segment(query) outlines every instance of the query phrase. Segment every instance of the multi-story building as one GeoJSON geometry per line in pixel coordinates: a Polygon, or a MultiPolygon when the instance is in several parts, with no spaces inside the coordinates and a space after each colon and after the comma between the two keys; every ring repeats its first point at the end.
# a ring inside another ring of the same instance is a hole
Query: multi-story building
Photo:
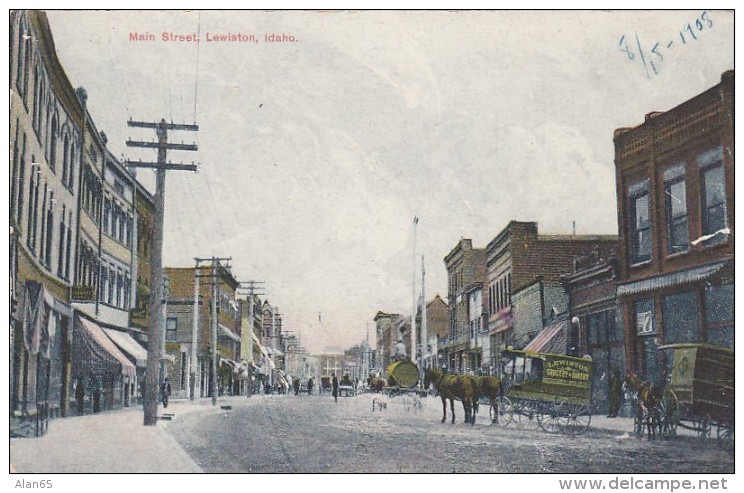
{"type": "Polygon", "coordinates": [[[106,136],[97,129],[86,105],[88,96],[82,87],[74,90],[57,57],[46,14],[36,11],[15,11],[11,13],[11,166],[11,223],[16,241],[11,243],[15,293],[20,308],[12,337],[11,411],[21,420],[38,415],[42,423],[49,415],[67,415],[71,404],[80,412],[94,412],[128,405],[136,388],[136,363],[143,350],[128,334],[131,281],[133,227],[132,220],[132,179],[106,148],[106,136]],[[105,205],[115,200],[114,216],[105,205]]]}
{"type": "Polygon", "coordinates": [[[11,248],[13,295],[17,310],[11,320],[11,364],[10,389],[11,435],[42,434],[48,416],[67,415],[72,378],[70,368],[71,355],[68,342],[72,339],[72,311],[70,307],[70,290],[75,274],[74,260],[77,254],[76,234],[78,227],[77,203],[80,192],[79,180],[83,141],[84,112],[57,57],[47,18],[43,13],[34,11],[11,11],[10,18],[10,136],[11,141],[10,206],[11,248]]]}
{"type": "Polygon", "coordinates": [[[592,387],[592,401],[602,414],[609,411],[610,382],[625,377],[625,358],[622,317],[617,308],[616,298],[617,278],[617,244],[608,245],[603,250],[597,249],[574,259],[572,271],[562,277],[563,285],[569,299],[568,317],[571,321],[572,335],[576,336],[577,354],[591,356],[594,363],[592,387]]]}
{"type": "Polygon", "coordinates": [[[482,316],[482,306],[474,306],[475,300],[480,300],[482,287],[485,280],[485,269],[486,249],[474,249],[470,239],[461,239],[443,260],[447,270],[448,282],[449,333],[445,353],[446,363],[449,369],[456,372],[473,371],[481,366],[482,357],[481,346],[476,344],[476,337],[480,330],[480,320],[482,316]],[[477,327],[476,332],[472,330],[477,327]]]}
{"type": "Polygon", "coordinates": [[[649,113],[640,126],[616,130],[614,135],[619,234],[619,274],[617,294],[624,325],[627,367],[647,379],[659,382],[667,375],[666,366],[671,363],[658,346],[673,343],[705,343],[734,348],[734,72],[723,73],[719,84],[668,111],[649,113]]]}
{"type": "Polygon", "coordinates": [[[270,385],[289,385],[282,369],[284,355],[281,349],[282,331],[282,317],[278,307],[274,306],[265,300],[262,307],[262,328],[261,343],[264,349],[264,362],[262,365],[262,370],[270,385]]]}
{"type": "MultiPolygon", "coordinates": [[[[524,348],[550,324],[562,324],[551,328],[551,335],[567,337],[568,326],[565,319],[568,308],[568,298],[561,283],[561,275],[571,271],[574,258],[618,241],[616,235],[564,235],[538,234],[537,223],[512,221],[486,246],[486,281],[483,298],[490,340],[490,368],[500,368],[500,353],[509,346],[518,349],[524,348]]],[[[544,345],[551,344],[551,338],[546,337],[540,342],[544,345]]],[[[571,347],[566,346],[566,352],[571,352],[571,347]]],[[[532,347],[538,351],[542,347],[532,347]]]]}
{"type": "MultiPolygon", "coordinates": [[[[427,323],[426,336],[426,345],[424,351],[424,368],[440,367],[440,356],[439,352],[440,348],[439,340],[447,337],[449,330],[449,309],[446,303],[438,293],[435,297],[426,304],[426,317],[427,323]]],[[[443,351],[444,345],[440,345],[443,351]]],[[[445,357],[442,353],[441,358],[445,357]]]]}
{"type": "Polygon", "coordinates": [[[216,303],[217,307],[216,334],[213,334],[213,319],[211,315],[213,292],[212,281],[207,268],[197,269],[191,268],[165,268],[165,274],[168,278],[169,292],[165,325],[165,343],[166,371],[175,394],[189,395],[191,385],[191,368],[195,345],[196,353],[196,370],[194,384],[194,396],[209,397],[213,375],[212,366],[212,348],[216,336],[217,376],[217,389],[219,393],[233,393],[236,386],[236,369],[240,360],[240,310],[235,293],[238,284],[229,270],[223,267],[217,269],[216,303]],[[196,341],[194,341],[194,305],[196,272],[200,274],[196,330],[196,341]]]}
{"type": "Polygon", "coordinates": [[[254,293],[247,293],[238,299],[241,312],[240,329],[241,342],[240,347],[240,360],[241,366],[245,374],[245,379],[249,386],[246,392],[253,392],[257,391],[255,383],[257,375],[263,360],[263,356],[266,351],[263,347],[260,340],[262,328],[262,303],[258,295],[254,293]]]}
{"type": "Polygon", "coordinates": [[[73,367],[76,379],[93,395],[100,391],[101,401],[98,406],[93,402],[93,408],[109,409],[128,405],[137,392],[138,376],[143,378],[146,359],[141,358],[142,346],[132,338],[129,328],[129,317],[132,300],[132,270],[135,259],[133,250],[135,233],[133,218],[135,181],[107,148],[107,136],[97,129],[87,107],[87,93],[82,87],[75,91],[85,114],[80,171],[80,192],[78,196],[78,228],[76,236],[77,248],[75,276],[71,299],[76,316],[73,346],[73,367]],[[97,365],[89,358],[97,352],[90,345],[95,333],[103,330],[109,339],[113,338],[120,354],[125,354],[125,359],[134,366],[134,371],[121,360],[122,378],[113,378],[108,371],[89,371],[97,365]]]}
{"type": "Polygon", "coordinates": [[[374,320],[376,328],[376,352],[375,371],[382,373],[391,364],[391,355],[400,337],[402,340],[402,335],[397,333],[398,323],[402,317],[400,314],[388,313],[380,311],[375,315],[374,320]]]}
{"type": "MultiPolygon", "coordinates": [[[[146,337],[149,321],[149,306],[150,284],[152,249],[152,232],[154,225],[154,197],[144,186],[135,179],[134,184],[134,223],[135,233],[133,237],[134,244],[133,249],[135,261],[132,268],[132,299],[130,315],[130,327],[137,329],[146,337]]],[[[136,170],[132,169],[132,173],[136,178],[136,170]]]]}

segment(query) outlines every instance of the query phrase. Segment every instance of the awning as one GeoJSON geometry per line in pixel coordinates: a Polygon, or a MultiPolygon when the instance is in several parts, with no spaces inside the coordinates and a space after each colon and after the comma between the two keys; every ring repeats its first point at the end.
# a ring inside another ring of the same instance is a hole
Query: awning
{"type": "Polygon", "coordinates": [[[219,362],[220,366],[224,364],[228,366],[232,369],[233,374],[240,376],[242,378],[246,378],[248,374],[248,368],[247,364],[238,362],[227,358],[221,358],[219,362]]]}
{"type": "Polygon", "coordinates": [[[531,341],[527,345],[523,350],[529,352],[539,352],[557,354],[566,354],[567,346],[567,321],[561,321],[547,326],[531,341]]]}
{"type": "MultiPolygon", "coordinates": [[[[136,374],[136,368],[128,359],[117,347],[114,343],[104,332],[100,326],[93,322],[79,317],[80,325],[88,336],[101,348],[118,362],[121,366],[122,376],[134,378],[136,374]]],[[[89,346],[90,351],[94,351],[95,347],[89,346]]]]}
{"type": "Polygon", "coordinates": [[[618,286],[617,291],[617,296],[622,296],[651,291],[678,285],[691,283],[703,280],[710,277],[724,267],[728,261],[723,261],[673,273],[649,278],[618,286]]]}
{"type": "Polygon", "coordinates": [[[274,356],[283,356],[283,352],[280,350],[275,348],[269,347],[268,346],[267,351],[268,353],[274,356]]]}
{"type": "Polygon", "coordinates": [[[280,356],[284,353],[276,349],[262,345],[260,341],[256,335],[252,333],[253,340],[258,346],[262,355],[265,357],[270,359],[270,355],[280,356]]]}
{"type": "Polygon", "coordinates": [[[241,342],[241,341],[240,337],[227,327],[221,324],[219,324],[219,328],[222,335],[224,335],[237,342],[241,342]]]}
{"type": "Polygon", "coordinates": [[[262,354],[265,356],[267,356],[265,349],[258,338],[252,330],[251,332],[252,338],[254,342],[257,346],[262,354]]]}
{"type": "Polygon", "coordinates": [[[108,328],[103,328],[104,331],[120,349],[134,358],[136,366],[142,368],[146,367],[147,361],[147,351],[135,340],[128,333],[108,328]]]}

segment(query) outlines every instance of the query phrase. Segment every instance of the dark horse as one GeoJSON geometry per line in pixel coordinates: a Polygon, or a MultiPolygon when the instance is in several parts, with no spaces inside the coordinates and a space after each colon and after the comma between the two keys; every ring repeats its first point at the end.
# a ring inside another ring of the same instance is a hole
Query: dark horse
{"type": "Polygon", "coordinates": [[[385,385],[385,381],[383,378],[375,377],[369,377],[368,382],[369,390],[373,392],[381,393],[384,389],[385,385]]]}
{"type": "Polygon", "coordinates": [[[499,399],[503,394],[503,388],[501,378],[494,376],[480,376],[476,378],[478,393],[474,403],[474,408],[476,413],[478,409],[478,401],[480,397],[485,397],[489,399],[490,404],[494,411],[494,415],[492,419],[492,423],[498,423],[499,409],[499,399]]]}
{"type": "Polygon", "coordinates": [[[443,414],[442,423],[446,423],[446,401],[450,400],[451,416],[451,423],[455,423],[454,401],[459,400],[462,402],[465,415],[465,423],[475,424],[475,412],[477,411],[478,387],[475,377],[468,375],[455,375],[447,374],[438,369],[430,368],[426,370],[424,378],[424,387],[427,388],[432,384],[439,394],[443,405],[443,414]]]}
{"type": "Polygon", "coordinates": [[[662,389],[658,386],[651,382],[641,380],[639,376],[635,374],[631,374],[626,378],[625,387],[629,392],[635,408],[635,430],[639,437],[643,435],[644,428],[647,429],[648,438],[654,438],[658,431],[660,435],[662,431],[661,400],[662,394],[662,389]]]}

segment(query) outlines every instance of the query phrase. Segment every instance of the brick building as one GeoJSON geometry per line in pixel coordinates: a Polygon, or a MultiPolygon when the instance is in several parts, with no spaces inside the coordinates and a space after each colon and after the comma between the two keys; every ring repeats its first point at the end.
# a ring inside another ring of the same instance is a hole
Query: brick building
{"type": "MultiPolygon", "coordinates": [[[[561,275],[571,271],[574,258],[617,241],[617,235],[554,235],[538,234],[537,223],[512,221],[486,246],[486,279],[483,300],[490,341],[490,361],[486,363],[492,369],[500,368],[500,352],[510,346],[517,349],[526,347],[548,324],[561,324],[553,328],[554,336],[568,338],[565,320],[568,308],[568,298],[561,284],[561,275]]],[[[551,344],[551,338],[544,338],[544,344],[551,344]]],[[[534,346],[534,350],[543,349],[534,346]]]]}
{"type": "Polygon", "coordinates": [[[649,380],[662,381],[669,363],[658,346],[671,343],[707,343],[733,348],[734,338],[734,71],[723,73],[719,84],[668,111],[649,113],[639,127],[616,129],[614,137],[619,234],[619,275],[617,296],[624,323],[627,367],[649,380]]]}
{"type": "Polygon", "coordinates": [[[440,361],[445,361],[444,356],[444,350],[445,344],[440,344],[440,340],[444,342],[449,332],[449,309],[447,304],[438,293],[433,299],[428,302],[426,306],[427,334],[426,347],[424,351],[424,368],[441,367],[440,361]]]}
{"type": "MultiPolygon", "coordinates": [[[[165,338],[166,372],[170,380],[175,394],[187,396],[190,386],[190,369],[192,357],[193,333],[194,322],[193,315],[195,284],[195,268],[177,268],[169,267],[164,270],[169,283],[165,338]]],[[[216,351],[218,359],[217,389],[222,393],[232,393],[234,388],[233,371],[240,359],[240,336],[241,312],[235,294],[238,283],[228,269],[218,268],[217,303],[217,340],[216,351]]],[[[213,342],[211,315],[212,288],[209,278],[200,277],[199,286],[199,297],[202,302],[198,308],[196,351],[197,358],[195,388],[195,395],[203,397],[209,396],[212,376],[211,353],[213,342]]],[[[208,274],[208,268],[199,270],[201,276],[208,274]]]]}
{"type": "Polygon", "coordinates": [[[391,362],[391,355],[394,350],[400,336],[397,331],[399,324],[403,317],[399,314],[387,313],[380,311],[375,315],[374,320],[376,327],[376,357],[375,366],[377,371],[384,372],[391,362]]]}
{"type": "Polygon", "coordinates": [[[482,289],[485,279],[485,266],[486,250],[473,248],[471,239],[461,239],[443,260],[447,270],[448,280],[449,333],[445,349],[445,358],[447,366],[451,371],[462,372],[475,369],[480,367],[482,358],[481,349],[476,343],[476,334],[473,330],[473,320],[479,326],[482,314],[482,307],[480,303],[472,301],[482,299],[482,289]]]}
{"type": "Polygon", "coordinates": [[[600,413],[608,413],[610,382],[615,378],[623,378],[625,374],[625,357],[622,315],[617,308],[616,295],[618,270],[617,265],[617,242],[575,258],[572,271],[562,277],[563,286],[569,300],[568,316],[575,331],[577,351],[575,353],[582,356],[587,354],[591,356],[594,364],[592,387],[592,401],[600,413]]]}

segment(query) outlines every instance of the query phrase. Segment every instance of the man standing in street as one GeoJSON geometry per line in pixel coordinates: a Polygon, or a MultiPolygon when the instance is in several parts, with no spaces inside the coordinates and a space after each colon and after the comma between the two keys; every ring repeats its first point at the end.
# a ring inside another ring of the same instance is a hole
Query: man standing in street
{"type": "Polygon", "coordinates": [[[335,400],[337,403],[338,393],[339,382],[334,372],[332,375],[332,393],[335,400]]]}
{"type": "Polygon", "coordinates": [[[84,414],[84,386],[82,377],[77,379],[75,392],[77,409],[78,415],[81,416],[84,414]]]}
{"type": "Polygon", "coordinates": [[[609,385],[609,409],[608,418],[612,418],[617,417],[621,406],[622,390],[622,383],[620,377],[620,373],[617,368],[613,368],[610,378],[609,385]]]}

